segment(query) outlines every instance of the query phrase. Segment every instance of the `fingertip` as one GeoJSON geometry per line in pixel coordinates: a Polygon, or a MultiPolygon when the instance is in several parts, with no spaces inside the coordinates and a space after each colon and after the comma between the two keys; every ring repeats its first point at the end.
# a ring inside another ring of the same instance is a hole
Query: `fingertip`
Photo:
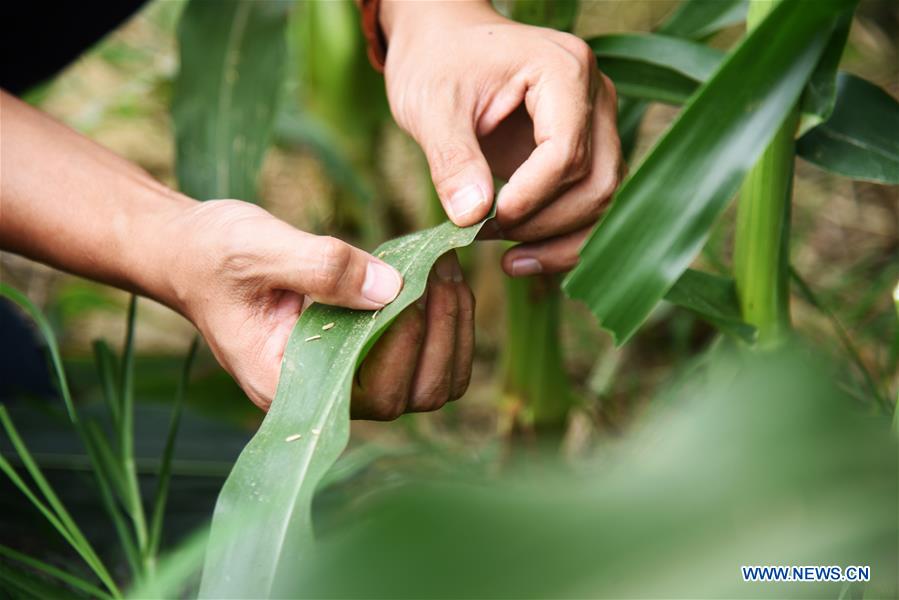
{"type": "Polygon", "coordinates": [[[403,280],[401,275],[394,267],[376,259],[370,259],[367,265],[362,288],[362,295],[368,300],[381,306],[388,304],[398,296],[403,286],[403,280]]]}
{"type": "Polygon", "coordinates": [[[458,226],[463,227],[473,225],[487,216],[491,207],[492,187],[477,182],[464,185],[452,193],[448,199],[444,201],[444,206],[451,221],[458,226]]]}
{"type": "Polygon", "coordinates": [[[501,259],[501,266],[504,272],[511,277],[522,277],[540,274],[545,272],[545,265],[540,261],[539,256],[534,254],[529,245],[523,244],[511,248],[504,253],[501,259]]]}

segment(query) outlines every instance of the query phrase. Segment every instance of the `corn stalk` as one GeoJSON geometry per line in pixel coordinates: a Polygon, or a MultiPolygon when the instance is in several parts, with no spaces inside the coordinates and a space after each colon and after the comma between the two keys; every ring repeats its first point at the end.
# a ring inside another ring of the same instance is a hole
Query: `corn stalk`
{"type": "MultiPolygon", "coordinates": [[[[559,432],[566,423],[569,412],[576,398],[565,371],[560,339],[560,311],[562,299],[559,280],[554,277],[537,276],[520,279],[506,279],[507,319],[502,362],[502,396],[505,403],[512,408],[513,429],[538,432],[559,432]]],[[[532,25],[543,26],[570,31],[573,27],[578,9],[578,0],[529,0],[498,4],[510,18],[532,25]]]]}
{"type": "MultiPolygon", "coordinates": [[[[799,123],[800,109],[798,103],[790,112],[773,139],[746,177],[741,188],[736,225],[734,253],[734,275],[744,321],[757,328],[759,347],[770,347],[783,341],[791,328],[789,301],[789,243],[793,170],[795,151],[794,134],[799,123]]],[[[747,28],[751,30],[776,6],[776,0],[752,0],[747,17],[747,28]]]]}

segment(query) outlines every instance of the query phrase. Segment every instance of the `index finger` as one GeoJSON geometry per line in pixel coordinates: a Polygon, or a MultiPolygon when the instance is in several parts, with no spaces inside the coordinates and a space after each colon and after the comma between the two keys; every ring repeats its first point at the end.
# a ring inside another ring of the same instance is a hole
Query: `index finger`
{"type": "Polygon", "coordinates": [[[548,203],[567,186],[583,177],[589,170],[591,150],[590,144],[593,107],[593,86],[596,70],[589,47],[582,43],[587,52],[579,57],[566,46],[564,55],[566,62],[560,70],[557,60],[533,76],[535,80],[529,81],[524,103],[533,121],[536,148],[513,174],[497,197],[497,218],[501,226],[506,227],[519,223],[548,203]]]}

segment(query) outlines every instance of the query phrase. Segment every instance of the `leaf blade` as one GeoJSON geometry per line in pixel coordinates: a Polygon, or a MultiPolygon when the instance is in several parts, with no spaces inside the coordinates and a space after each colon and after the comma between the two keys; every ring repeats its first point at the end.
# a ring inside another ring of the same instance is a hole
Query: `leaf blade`
{"type": "Polygon", "coordinates": [[[899,102],[883,90],[867,81],[849,74],[841,73],[837,81],[837,95],[833,111],[828,120],[808,132],[797,141],[797,154],[807,161],[828,171],[854,179],[886,184],[899,184],[899,138],[895,135],[899,128],[899,102]]]}
{"type": "Polygon", "coordinates": [[[217,502],[199,597],[267,596],[277,592],[280,577],[290,577],[288,559],[300,559],[311,537],[310,503],[317,484],[344,449],[349,436],[349,400],[352,374],[362,357],[392,320],[424,292],[427,276],[435,260],[449,250],[471,244],[484,222],[464,229],[448,223],[385,243],[374,253],[404,274],[404,287],[397,299],[376,314],[315,304],[303,313],[288,341],[276,398],[260,429],[242,453],[223,488],[217,502]],[[242,537],[232,535],[238,521],[242,537]],[[322,328],[329,323],[337,324],[326,331],[322,328]],[[322,337],[307,342],[307,337],[322,337]]]}
{"type": "Polygon", "coordinates": [[[196,199],[235,198],[251,201],[257,200],[257,177],[270,137],[286,61],[286,14],[292,3],[281,0],[221,0],[217,2],[193,0],[185,8],[178,30],[181,66],[176,81],[171,111],[176,134],[176,170],[182,191],[196,199]]]}
{"type": "Polygon", "coordinates": [[[659,29],[659,33],[679,37],[698,40],[705,38],[724,28],[737,24],[745,20],[748,4],[747,0],[684,0],[659,29]]]}
{"type": "Polygon", "coordinates": [[[784,0],[730,55],[639,166],[619,189],[612,206],[581,250],[581,262],[562,284],[569,296],[585,301],[619,345],[627,341],[691,262],[704,243],[711,226],[800,95],[825,46],[837,14],[853,6],[850,0],[822,2],[811,5],[784,0]],[[783,31],[791,31],[791,36],[779,35],[783,31]]]}

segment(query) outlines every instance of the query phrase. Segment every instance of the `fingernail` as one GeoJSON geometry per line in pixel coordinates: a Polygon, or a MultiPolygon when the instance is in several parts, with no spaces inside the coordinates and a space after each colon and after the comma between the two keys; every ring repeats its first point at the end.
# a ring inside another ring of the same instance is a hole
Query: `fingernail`
{"type": "Polygon", "coordinates": [[[453,282],[458,283],[463,282],[463,273],[460,264],[455,261],[452,264],[452,278],[453,282]]]}
{"type": "Polygon", "coordinates": [[[486,196],[479,184],[471,184],[457,191],[450,200],[448,208],[451,218],[455,221],[461,220],[469,214],[478,209],[486,203],[486,196]]]}
{"type": "Polygon", "coordinates": [[[438,278],[444,282],[451,282],[454,278],[454,273],[456,266],[454,262],[448,258],[442,258],[437,261],[435,270],[438,278]]]}
{"type": "Polygon", "coordinates": [[[531,258],[517,258],[512,261],[511,267],[512,275],[515,276],[525,276],[538,274],[543,271],[541,263],[537,259],[531,258]]]}
{"type": "Polygon", "coordinates": [[[367,266],[362,291],[363,295],[370,301],[380,304],[386,304],[394,300],[399,293],[402,287],[402,280],[398,272],[394,269],[382,263],[370,261],[367,266]]]}

